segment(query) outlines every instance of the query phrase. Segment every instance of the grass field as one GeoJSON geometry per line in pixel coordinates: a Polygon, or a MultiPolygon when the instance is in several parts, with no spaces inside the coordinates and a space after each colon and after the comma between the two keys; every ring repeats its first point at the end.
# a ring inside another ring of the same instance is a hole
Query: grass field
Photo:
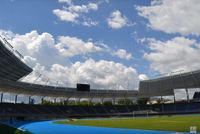
{"type": "Polygon", "coordinates": [[[107,119],[103,119],[85,120],[65,121],[60,121],[55,123],[62,124],[70,124],[75,125],[92,126],[101,127],[118,128],[134,129],[151,130],[157,130],[166,131],[185,132],[189,132],[190,125],[191,126],[197,126],[198,132],[200,132],[200,116],[172,116],[170,117],[166,116],[162,116],[160,117],[140,118],[125,118],[107,119]]]}
{"type": "Polygon", "coordinates": [[[0,124],[0,134],[32,134],[29,132],[25,132],[15,128],[2,124],[0,124]]]}

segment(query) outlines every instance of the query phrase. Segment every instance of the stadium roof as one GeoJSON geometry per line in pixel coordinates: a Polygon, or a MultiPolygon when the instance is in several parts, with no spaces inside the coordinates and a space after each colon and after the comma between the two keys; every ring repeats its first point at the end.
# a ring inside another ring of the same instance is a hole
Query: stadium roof
{"type": "Polygon", "coordinates": [[[0,36],[0,69],[0,78],[2,78],[7,79],[12,81],[16,81],[32,72],[32,69],[26,65],[26,64],[21,61],[22,55],[17,51],[13,49],[13,48],[5,39],[0,36]]]}
{"type": "Polygon", "coordinates": [[[155,79],[148,80],[142,81],[140,82],[139,87],[139,92],[140,96],[159,96],[163,96],[174,95],[174,89],[181,89],[188,88],[186,89],[193,88],[200,88],[200,70],[196,70],[198,71],[193,71],[179,74],[163,77],[155,79]]]}
{"type": "Polygon", "coordinates": [[[139,91],[131,90],[133,91],[127,90],[106,90],[98,89],[100,90],[95,89],[91,89],[89,92],[77,91],[76,88],[60,87],[51,86],[47,86],[35,84],[21,82],[17,82],[6,80],[0,80],[0,91],[4,92],[8,92],[16,94],[21,94],[33,96],[55,97],[76,98],[132,98],[137,96],[138,92],[139,91]]]}

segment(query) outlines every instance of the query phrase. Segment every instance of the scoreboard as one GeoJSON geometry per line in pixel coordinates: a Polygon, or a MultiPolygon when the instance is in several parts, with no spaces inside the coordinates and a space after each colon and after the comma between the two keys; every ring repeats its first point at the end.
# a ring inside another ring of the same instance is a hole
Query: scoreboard
{"type": "Polygon", "coordinates": [[[90,85],[88,84],[83,84],[77,83],[77,91],[89,92],[90,90],[90,85]]]}

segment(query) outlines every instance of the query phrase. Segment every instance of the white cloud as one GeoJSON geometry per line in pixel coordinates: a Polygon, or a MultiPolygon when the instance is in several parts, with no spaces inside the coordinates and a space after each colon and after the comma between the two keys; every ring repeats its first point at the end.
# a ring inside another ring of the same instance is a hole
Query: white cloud
{"type": "Polygon", "coordinates": [[[61,55],[68,57],[71,57],[77,55],[84,55],[90,53],[98,52],[103,51],[103,47],[102,49],[101,47],[96,45],[96,44],[90,41],[86,42],[84,42],[84,41],[80,39],[75,37],[65,36],[60,36],[58,40],[59,40],[59,42],[55,47],[57,48],[61,55]]]}
{"type": "Polygon", "coordinates": [[[90,27],[92,26],[96,26],[100,23],[97,21],[95,21],[90,18],[84,18],[82,24],[82,25],[90,27]]]}
{"type": "Polygon", "coordinates": [[[123,15],[122,14],[119,10],[115,10],[117,11],[112,12],[107,20],[108,26],[111,28],[115,29],[119,29],[125,26],[129,26],[130,24],[130,23],[127,17],[123,15]]]}
{"type": "Polygon", "coordinates": [[[98,9],[98,5],[94,3],[90,3],[87,5],[72,5],[66,8],[65,9],[71,12],[78,13],[87,13],[91,10],[96,11],[98,9]]]}
{"type": "Polygon", "coordinates": [[[156,0],[152,1],[151,6],[143,6],[137,7],[138,10],[140,15],[148,19],[149,21],[149,26],[153,29],[163,31],[167,33],[179,33],[183,35],[187,35],[191,34],[196,35],[200,35],[200,28],[199,30],[200,24],[200,18],[199,14],[200,10],[200,1],[198,0],[156,0]]]}
{"type": "Polygon", "coordinates": [[[104,61],[106,60],[94,61],[93,59],[89,59],[84,62],[76,62],[72,65],[67,67],[68,66],[64,66],[57,64],[52,65],[51,71],[49,74],[50,77],[55,79],[64,81],[69,84],[69,85],[74,87],[77,82],[88,83],[90,83],[93,88],[101,88],[116,89],[118,85],[119,89],[127,89],[127,85],[129,82],[129,89],[136,89],[138,85],[138,76],[137,72],[134,68],[130,67],[127,67],[122,64],[113,62],[114,61],[104,61]]]}
{"type": "Polygon", "coordinates": [[[45,84],[48,80],[48,85],[55,85],[58,80],[58,86],[62,86],[75,87],[77,82],[78,83],[88,83],[90,84],[92,88],[105,89],[130,89],[134,90],[133,89],[137,90],[138,89],[139,77],[137,72],[134,68],[125,66],[124,65],[120,63],[116,63],[112,61],[101,60],[99,61],[94,61],[93,59],[89,59],[84,62],[78,62],[78,61],[73,64],[69,66],[64,66],[60,64],[54,64],[52,65],[50,70],[46,70],[46,68],[37,63],[33,69],[38,71],[34,72],[23,80],[31,83],[31,82],[35,81],[35,83],[41,84],[45,84]],[[39,73],[37,72],[42,72],[43,75],[36,81],[35,80],[39,77],[39,73]]]}
{"type": "Polygon", "coordinates": [[[37,63],[38,62],[37,59],[30,56],[24,56],[24,57],[23,61],[31,67],[34,67],[37,63]]]}
{"type": "Polygon", "coordinates": [[[67,65],[71,63],[71,62],[64,57],[59,56],[59,51],[55,48],[55,44],[56,42],[54,38],[51,34],[47,33],[42,33],[40,34],[36,31],[32,31],[23,35],[16,34],[12,32],[1,31],[0,33],[5,33],[2,35],[8,35],[5,37],[9,37],[8,40],[14,47],[17,50],[23,55],[24,55],[24,61],[31,64],[28,64],[32,67],[34,67],[33,61],[35,61],[35,60],[39,63],[46,66],[47,68],[51,68],[50,67],[55,61],[61,63],[59,64],[67,65]]]}
{"type": "MultiPolygon", "coordinates": [[[[66,57],[72,57],[78,55],[83,56],[81,55],[86,55],[92,53],[106,53],[119,57],[119,58],[128,60],[132,58],[132,54],[123,49],[114,50],[106,45],[107,44],[103,44],[100,42],[95,42],[91,40],[85,41],[81,39],[76,37],[66,36],[60,36],[56,41],[54,38],[51,34],[47,33],[44,33],[40,34],[36,31],[32,31],[23,35],[15,34],[10,31],[5,31],[1,30],[0,33],[6,37],[9,37],[9,42],[20,52],[25,56],[30,56],[33,58],[38,59],[39,64],[40,63],[44,63],[46,65],[51,65],[54,60],[63,63],[66,61],[66,57]],[[52,60],[48,61],[46,59],[50,58],[50,56],[52,60]]],[[[32,59],[29,57],[25,57],[29,60],[32,59]]],[[[69,65],[70,61],[68,61],[69,65]]]]}
{"type": "Polygon", "coordinates": [[[5,39],[10,39],[15,37],[17,35],[11,31],[7,30],[0,29],[0,34],[1,36],[7,38],[5,39]]]}
{"type": "Polygon", "coordinates": [[[50,78],[48,74],[49,70],[43,66],[39,63],[36,63],[34,67],[33,68],[34,71],[32,72],[27,76],[20,81],[22,81],[30,83],[39,84],[46,85],[50,85],[55,86],[57,81],[58,80],[52,79],[50,78]]]}
{"type": "Polygon", "coordinates": [[[86,14],[90,12],[90,11],[94,11],[98,10],[98,4],[94,3],[89,3],[86,5],[74,5],[71,1],[67,0],[59,0],[60,3],[62,3],[66,2],[68,5],[68,7],[64,7],[63,9],[54,9],[53,12],[61,21],[71,22],[72,23],[81,24],[85,26],[95,26],[99,23],[96,21],[94,21],[90,18],[84,19],[86,18],[82,15],[85,14],[86,14]]]}
{"type": "Polygon", "coordinates": [[[76,22],[76,20],[79,16],[79,14],[72,12],[67,11],[58,9],[54,9],[56,10],[53,10],[53,13],[61,19],[59,20],[70,22],[76,22]]]}
{"type": "Polygon", "coordinates": [[[150,78],[145,74],[140,74],[139,76],[139,80],[148,80],[150,78]]]}
{"type": "Polygon", "coordinates": [[[92,53],[102,52],[111,54],[112,56],[116,56],[122,59],[129,60],[133,58],[132,54],[127,52],[126,50],[122,49],[117,49],[116,51],[104,44],[100,43],[94,42],[91,40],[87,41],[83,41],[82,39],[76,37],[66,36],[61,36],[58,38],[58,42],[55,46],[56,48],[62,56],[68,57],[72,57],[78,55],[84,55],[92,53]]]}
{"type": "Polygon", "coordinates": [[[70,5],[71,3],[72,5],[72,0],[58,0],[59,3],[66,3],[70,5]]]}
{"type": "Polygon", "coordinates": [[[200,69],[200,44],[195,40],[194,40],[187,38],[181,37],[177,37],[170,40],[163,42],[164,41],[153,40],[149,40],[149,42],[150,52],[144,54],[144,58],[149,61],[150,61],[150,67],[155,71],[157,71],[161,73],[166,73],[175,72],[180,70],[189,71],[193,70],[200,69]]]}
{"type": "Polygon", "coordinates": [[[118,49],[118,50],[113,52],[113,55],[120,57],[118,58],[129,60],[133,58],[131,53],[128,53],[126,50],[122,49],[118,49]]]}

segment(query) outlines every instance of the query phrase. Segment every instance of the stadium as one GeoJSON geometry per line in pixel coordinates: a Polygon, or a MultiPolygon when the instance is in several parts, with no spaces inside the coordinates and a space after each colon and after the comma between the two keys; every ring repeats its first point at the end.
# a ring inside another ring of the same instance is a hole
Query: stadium
{"type": "MultiPolygon", "coordinates": [[[[79,129],[79,134],[82,131],[88,131],[88,134],[94,132],[123,134],[126,133],[161,133],[184,132],[189,132],[190,127],[200,128],[199,116],[198,115],[200,111],[200,93],[196,91],[192,99],[189,98],[188,90],[196,88],[200,88],[200,70],[167,76],[154,79],[140,81],[139,86],[139,90],[122,90],[90,89],[90,85],[78,83],[76,88],[42,85],[39,84],[22,82],[21,79],[31,73],[34,70],[23,62],[23,56],[16,50],[12,46],[5,38],[1,37],[0,40],[0,56],[1,60],[0,65],[0,102],[0,119],[2,123],[0,133],[14,133],[6,131],[14,129],[15,133],[29,133],[29,129],[26,124],[37,123],[34,125],[37,134],[42,133],[39,129],[43,126],[45,130],[44,122],[47,123],[54,121],[55,125],[62,124],[70,124],[75,126],[68,126],[63,125],[59,126],[57,132],[64,133],[71,132],[71,134],[78,133],[75,129],[79,129]],[[183,101],[177,101],[174,92],[175,89],[185,89],[187,97],[187,100],[183,101]],[[4,102],[4,93],[10,93],[15,94],[15,102],[4,102]],[[29,103],[18,103],[18,95],[25,95],[29,96],[29,103]],[[41,103],[35,104],[31,96],[41,96],[41,103]],[[169,102],[164,101],[161,97],[170,96],[174,99],[169,102]],[[54,98],[53,103],[44,99],[48,97],[54,98]],[[157,103],[152,103],[151,98],[157,98],[157,103]],[[87,100],[84,104],[80,101],[83,97],[87,100]],[[110,129],[113,128],[128,128],[123,130],[119,129],[110,129]],[[73,104],[70,100],[72,98],[76,100],[73,104]],[[105,127],[108,129],[100,129],[97,127],[105,127]],[[110,102],[103,101],[107,99],[111,99],[110,102]],[[77,125],[81,125],[80,129],[75,127],[77,125]],[[101,101],[99,103],[95,103],[97,99],[101,101]],[[89,128],[83,126],[85,126],[97,126],[89,128]],[[156,122],[160,122],[159,125],[155,125],[156,122]],[[132,103],[134,99],[137,103],[132,103]],[[8,125],[13,127],[8,129],[8,125]],[[177,123],[174,128],[174,122],[177,123]],[[133,125],[137,123],[139,125],[133,125]],[[119,124],[125,124],[120,126],[119,124]],[[64,131],[58,131],[62,129],[64,131]],[[137,129],[133,131],[132,129],[137,129]]],[[[50,124],[48,132],[50,134],[52,130],[50,124]]]]}

